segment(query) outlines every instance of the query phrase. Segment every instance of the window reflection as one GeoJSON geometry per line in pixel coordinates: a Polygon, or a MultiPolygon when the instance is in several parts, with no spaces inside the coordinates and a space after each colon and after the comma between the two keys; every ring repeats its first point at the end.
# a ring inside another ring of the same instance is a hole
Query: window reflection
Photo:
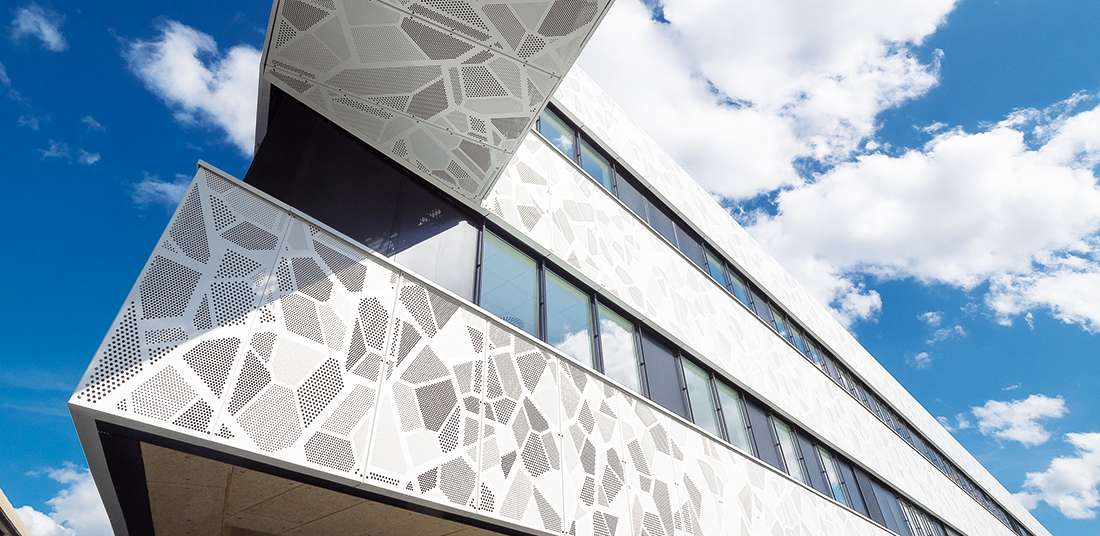
{"type": "Polygon", "coordinates": [[[839,475],[835,460],[830,452],[820,448],[817,449],[819,455],[833,496],[837,501],[849,506],[851,505],[839,475]]]}
{"type": "Polygon", "coordinates": [[[716,435],[719,435],[716,413],[709,381],[709,375],[702,369],[689,361],[681,359],[691,410],[692,419],[694,423],[716,435]]]}
{"type": "Polygon", "coordinates": [[[551,272],[546,270],[546,326],[547,342],[570,357],[585,365],[593,367],[592,359],[591,314],[589,296],[551,272]]]}
{"type": "Polygon", "coordinates": [[[803,471],[799,458],[791,428],[784,422],[773,417],[772,420],[780,450],[789,475],[806,484],[806,477],[803,471]]]}
{"type": "Polygon", "coordinates": [[[709,272],[712,278],[724,288],[729,288],[729,282],[724,271],[723,264],[711,251],[707,250],[706,255],[709,272]]]}
{"type": "Polygon", "coordinates": [[[551,112],[545,109],[540,117],[539,126],[539,131],[545,137],[556,147],[568,156],[570,160],[574,160],[575,148],[575,139],[573,130],[551,112]]]}
{"type": "Polygon", "coordinates": [[[601,305],[599,309],[599,336],[605,374],[637,393],[642,394],[640,373],[635,353],[634,326],[620,316],[601,305]]]}
{"type": "Polygon", "coordinates": [[[482,271],[481,306],[491,313],[532,335],[538,336],[538,310],[537,273],[535,261],[491,233],[486,232],[483,252],[482,271]]]}
{"type": "Polygon", "coordinates": [[[747,452],[752,453],[747,427],[742,409],[740,396],[734,389],[723,383],[718,383],[718,396],[728,441],[747,452]]]}
{"type": "Polygon", "coordinates": [[[598,154],[587,142],[581,139],[581,162],[582,168],[608,190],[612,190],[611,173],[611,169],[608,161],[598,154]]]}

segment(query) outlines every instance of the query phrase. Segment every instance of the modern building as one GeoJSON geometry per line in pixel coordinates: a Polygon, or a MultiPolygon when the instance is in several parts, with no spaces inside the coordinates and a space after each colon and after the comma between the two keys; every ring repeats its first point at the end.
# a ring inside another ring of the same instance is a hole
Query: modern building
{"type": "Polygon", "coordinates": [[[573,62],[607,9],[608,0],[275,0],[263,61],[255,159],[242,182],[203,162],[70,402],[73,419],[117,535],[420,534],[635,535],[1050,536],[1046,530],[770,256],[573,62]]]}

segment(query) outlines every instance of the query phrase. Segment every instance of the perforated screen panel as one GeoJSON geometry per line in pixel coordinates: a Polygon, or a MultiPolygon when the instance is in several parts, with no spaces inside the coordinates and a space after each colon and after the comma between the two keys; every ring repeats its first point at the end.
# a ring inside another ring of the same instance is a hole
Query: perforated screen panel
{"type": "Polygon", "coordinates": [[[323,1],[282,0],[276,4],[264,67],[265,79],[333,119],[369,143],[469,200],[478,201],[501,173],[521,139],[573,63],[611,0],[510,1],[497,3],[475,0],[347,0],[323,1]]]}
{"type": "Polygon", "coordinates": [[[448,292],[405,273],[381,257],[344,240],[246,185],[201,167],[71,400],[79,430],[86,419],[102,420],[176,438],[349,486],[357,486],[497,525],[549,536],[805,533],[827,535],[884,535],[883,529],[773,469],[721,443],[605,379],[448,292]],[[247,223],[248,234],[229,233],[247,223]],[[250,236],[257,239],[235,241],[228,237],[250,236]]]}

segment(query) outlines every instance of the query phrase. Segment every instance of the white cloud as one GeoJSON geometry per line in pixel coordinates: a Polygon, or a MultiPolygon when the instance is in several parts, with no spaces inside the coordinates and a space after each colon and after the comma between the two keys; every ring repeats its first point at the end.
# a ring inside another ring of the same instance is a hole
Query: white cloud
{"type": "Polygon", "coordinates": [[[1043,395],[1032,395],[1025,399],[1006,402],[990,400],[983,406],[970,408],[977,419],[978,429],[983,434],[1006,440],[1017,441],[1027,447],[1039,445],[1049,440],[1051,434],[1038,421],[1042,419],[1060,418],[1069,412],[1062,397],[1049,398],[1043,395]]]}
{"type": "Polygon", "coordinates": [[[1074,456],[1058,457],[1053,459],[1046,471],[1037,473],[1028,473],[1022,491],[1014,496],[1029,509],[1033,509],[1042,501],[1058,509],[1065,516],[1072,519],[1091,519],[1096,517],[1096,508],[1100,507],[1100,439],[1100,433],[1070,433],[1065,435],[1065,440],[1075,447],[1074,456]]]}
{"type": "Polygon", "coordinates": [[[80,149],[78,155],[78,160],[81,164],[90,165],[97,163],[101,158],[98,152],[94,153],[90,153],[84,150],[85,149],[80,149]]]}
{"type": "Polygon", "coordinates": [[[955,416],[955,423],[953,426],[948,418],[941,416],[936,417],[937,421],[949,432],[953,432],[970,428],[972,426],[965,414],[960,413],[955,416]]]}
{"type": "MultiPolygon", "coordinates": [[[[867,295],[859,280],[866,275],[889,279],[912,278],[925,283],[942,283],[968,290],[990,281],[986,302],[1004,323],[1034,307],[1049,307],[1061,320],[1083,324],[1096,331],[1100,317],[1100,249],[1095,236],[1100,227],[1100,187],[1092,170],[1100,161],[1100,107],[1078,112],[1073,110],[1092,97],[1077,95],[1044,111],[1021,111],[977,134],[956,129],[940,133],[924,146],[895,156],[879,153],[862,155],[820,174],[813,183],[777,194],[778,215],[759,218],[750,231],[798,278],[827,303],[843,302],[850,295],[867,295]]],[[[844,315],[846,320],[867,318],[877,312],[862,316],[844,315]]]]}
{"type": "Polygon", "coordinates": [[[1019,388],[1021,384],[1017,382],[1017,384],[1012,385],[1002,388],[1002,391],[1010,391],[1015,390],[1019,388]]]}
{"type": "Polygon", "coordinates": [[[41,40],[43,48],[55,52],[65,51],[68,45],[60,29],[64,22],[64,18],[55,11],[31,3],[27,6],[18,10],[9,30],[13,40],[19,40],[30,35],[41,40]]]}
{"type": "Polygon", "coordinates": [[[107,129],[90,115],[81,119],[81,122],[85,124],[89,130],[93,130],[103,132],[107,129]]]}
{"type": "Polygon", "coordinates": [[[939,326],[942,321],[943,311],[929,311],[917,316],[918,318],[925,322],[928,326],[934,328],[939,326]]]}
{"type": "MultiPolygon", "coordinates": [[[[933,138],[922,147],[896,150],[874,139],[881,112],[924,94],[937,83],[942,53],[919,59],[911,51],[941,26],[957,0],[899,0],[885,4],[871,0],[840,0],[817,4],[791,0],[751,3],[710,0],[666,0],[660,3],[667,25],[653,20],[653,14],[641,0],[620,0],[611,9],[577,62],[706,188],[719,197],[737,200],[764,194],[774,195],[778,215],[754,214],[750,232],[844,323],[874,318],[882,308],[880,295],[865,285],[874,280],[911,278],[921,283],[944,284],[968,291],[989,284],[983,300],[999,323],[1046,308],[1061,320],[1100,331],[1100,247],[1094,245],[1100,226],[1100,190],[1092,169],[1100,163],[1100,108],[1086,109],[1095,97],[1081,92],[1045,110],[1022,109],[973,133],[942,123],[916,126],[933,138]]],[[[946,326],[930,342],[964,335],[960,328],[946,326]]]]}
{"type": "Polygon", "coordinates": [[[924,369],[930,366],[932,362],[932,358],[930,353],[926,352],[921,352],[908,360],[918,369],[924,369]]]}
{"type": "Polygon", "coordinates": [[[795,168],[795,160],[808,157],[829,163],[845,159],[875,132],[877,113],[927,92],[937,81],[939,54],[924,64],[909,51],[937,29],[957,0],[901,0],[885,4],[871,0],[839,0],[826,3],[780,0],[753,3],[716,0],[666,0],[660,3],[668,25],[654,21],[648,8],[639,0],[616,1],[580,58],[578,63],[706,188],[726,198],[744,198],[803,182],[795,168]]]}
{"type": "Polygon", "coordinates": [[[43,160],[50,158],[70,159],[71,157],[69,146],[64,142],[57,142],[53,140],[49,140],[50,149],[44,149],[40,150],[43,160]]]}
{"type": "Polygon", "coordinates": [[[41,118],[35,115],[31,114],[20,115],[17,119],[17,123],[21,126],[26,126],[30,128],[35,131],[39,131],[41,123],[41,118]]]}
{"type": "Polygon", "coordinates": [[[251,155],[253,151],[260,51],[248,45],[238,45],[222,53],[212,37],[175,21],[168,21],[160,28],[161,34],[152,41],[137,40],[128,42],[124,54],[130,68],[145,83],[146,87],[166,102],[175,112],[176,118],[186,123],[198,123],[224,130],[230,142],[246,155],[251,155]]]}
{"type": "Polygon", "coordinates": [[[143,205],[154,204],[160,204],[170,207],[176,207],[182,199],[190,182],[190,177],[180,174],[171,182],[159,180],[159,176],[145,172],[141,181],[134,185],[132,193],[133,202],[143,205]]]}
{"type": "Polygon", "coordinates": [[[65,486],[55,497],[47,501],[52,510],[48,513],[43,513],[30,506],[24,506],[15,510],[34,536],[108,536],[114,534],[89,470],[67,463],[63,468],[46,471],[50,478],[65,486]]]}
{"type": "Polygon", "coordinates": [[[5,66],[0,62],[0,84],[10,89],[12,83],[5,66]]]}
{"type": "Polygon", "coordinates": [[[935,330],[926,342],[929,345],[944,341],[954,337],[962,337],[966,335],[965,329],[961,325],[957,325],[950,328],[943,328],[935,330]]]}

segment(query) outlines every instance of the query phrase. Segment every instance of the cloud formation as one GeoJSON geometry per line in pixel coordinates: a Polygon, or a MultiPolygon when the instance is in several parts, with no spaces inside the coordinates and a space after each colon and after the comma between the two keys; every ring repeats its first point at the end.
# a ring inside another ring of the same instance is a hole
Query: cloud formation
{"type": "Polygon", "coordinates": [[[16,15],[10,26],[9,31],[13,40],[17,41],[29,36],[37,38],[41,41],[43,49],[55,52],[60,52],[67,49],[68,45],[60,29],[64,22],[64,17],[53,10],[32,3],[16,11],[16,15]]]}
{"type": "Polygon", "coordinates": [[[1060,396],[1052,398],[1041,395],[1032,395],[1025,399],[1007,402],[992,400],[987,401],[984,406],[970,408],[977,421],[978,429],[984,435],[991,436],[1001,439],[1020,442],[1026,447],[1037,446],[1049,440],[1051,435],[1038,420],[1060,418],[1068,412],[1064,399],[1060,396]]]}
{"type": "Polygon", "coordinates": [[[87,165],[91,165],[97,163],[101,158],[99,152],[91,153],[81,148],[78,153],[78,159],[79,163],[87,165]]]}
{"type": "MultiPolygon", "coordinates": [[[[39,150],[43,160],[50,158],[57,158],[66,160],[71,158],[70,150],[66,142],[58,142],[51,139],[49,142],[49,148],[39,150]]],[[[35,125],[32,129],[37,130],[37,125],[35,125]]]]}
{"type": "Polygon", "coordinates": [[[712,0],[666,0],[659,3],[665,24],[641,0],[616,1],[577,62],[707,189],[725,198],[741,199],[802,183],[797,164],[802,158],[834,163],[845,159],[875,132],[877,114],[926,92],[937,83],[939,54],[923,63],[910,51],[941,25],[957,0],[901,0],[886,4],[869,0],[840,0],[819,4],[789,0],[753,3],[712,0]]]}
{"type": "MultiPolygon", "coordinates": [[[[742,214],[755,238],[845,323],[874,318],[881,309],[881,297],[867,284],[888,279],[911,279],[924,284],[944,284],[968,291],[981,287],[987,312],[1004,325],[1037,309],[1046,309],[1062,320],[1100,333],[1100,189],[1092,169],[1100,162],[1100,112],[1094,95],[1077,94],[1044,110],[1024,109],[971,133],[941,122],[914,127],[932,138],[925,145],[901,151],[875,139],[881,112],[919,97],[937,84],[942,52],[914,53],[956,7],[957,0],[899,0],[885,4],[868,0],[839,0],[819,5],[789,0],[753,4],[703,0],[619,1],[611,9],[577,62],[708,190],[736,205],[750,199],[774,201],[774,211],[742,214]]],[[[964,334],[951,326],[929,338],[933,343],[964,334]]]]}
{"type": "Polygon", "coordinates": [[[102,132],[106,131],[105,127],[90,115],[81,119],[81,122],[85,124],[88,130],[92,130],[102,132]]]}
{"type": "Polygon", "coordinates": [[[1065,516],[1072,519],[1092,519],[1096,517],[1096,509],[1100,507],[1100,443],[1100,433],[1070,433],[1065,435],[1065,440],[1076,448],[1074,455],[1054,458],[1044,472],[1028,473],[1022,491],[1014,496],[1028,509],[1033,509],[1042,501],[1057,509],[1065,516]]]}
{"type": "Polygon", "coordinates": [[[1034,307],[1048,307],[1063,321],[1079,323],[1095,331],[1100,325],[1100,244],[1095,237],[1100,227],[1100,187],[1092,170],[1100,161],[1100,107],[1076,111],[1091,96],[1078,95],[1045,111],[1024,110],[975,134],[956,129],[940,133],[922,147],[893,156],[880,152],[862,155],[818,175],[815,182],[777,194],[778,215],[761,217],[749,230],[792,272],[828,303],[840,302],[851,294],[867,295],[860,282],[867,275],[882,279],[912,278],[923,283],[939,283],[970,290],[988,281],[990,289],[984,300],[1002,324],[1034,307]]]}
{"type": "Polygon", "coordinates": [[[160,180],[158,175],[145,172],[141,181],[135,184],[132,191],[132,200],[139,205],[160,204],[170,208],[176,207],[182,199],[190,182],[190,177],[181,174],[176,176],[173,181],[166,181],[160,180]]]}
{"type": "Polygon", "coordinates": [[[239,45],[222,52],[212,37],[176,21],[168,21],[160,26],[160,35],[152,40],[137,40],[126,42],[124,56],[131,71],[143,81],[147,88],[174,110],[176,119],[187,124],[197,124],[224,131],[228,139],[244,156],[251,156],[254,149],[254,135],[258,85],[260,51],[248,45],[239,45]]]}
{"type": "Polygon", "coordinates": [[[113,533],[99,494],[88,469],[67,463],[61,468],[50,469],[46,473],[50,478],[64,486],[55,497],[47,501],[52,510],[48,513],[43,513],[30,506],[24,506],[15,510],[34,536],[109,536],[113,533]]]}

